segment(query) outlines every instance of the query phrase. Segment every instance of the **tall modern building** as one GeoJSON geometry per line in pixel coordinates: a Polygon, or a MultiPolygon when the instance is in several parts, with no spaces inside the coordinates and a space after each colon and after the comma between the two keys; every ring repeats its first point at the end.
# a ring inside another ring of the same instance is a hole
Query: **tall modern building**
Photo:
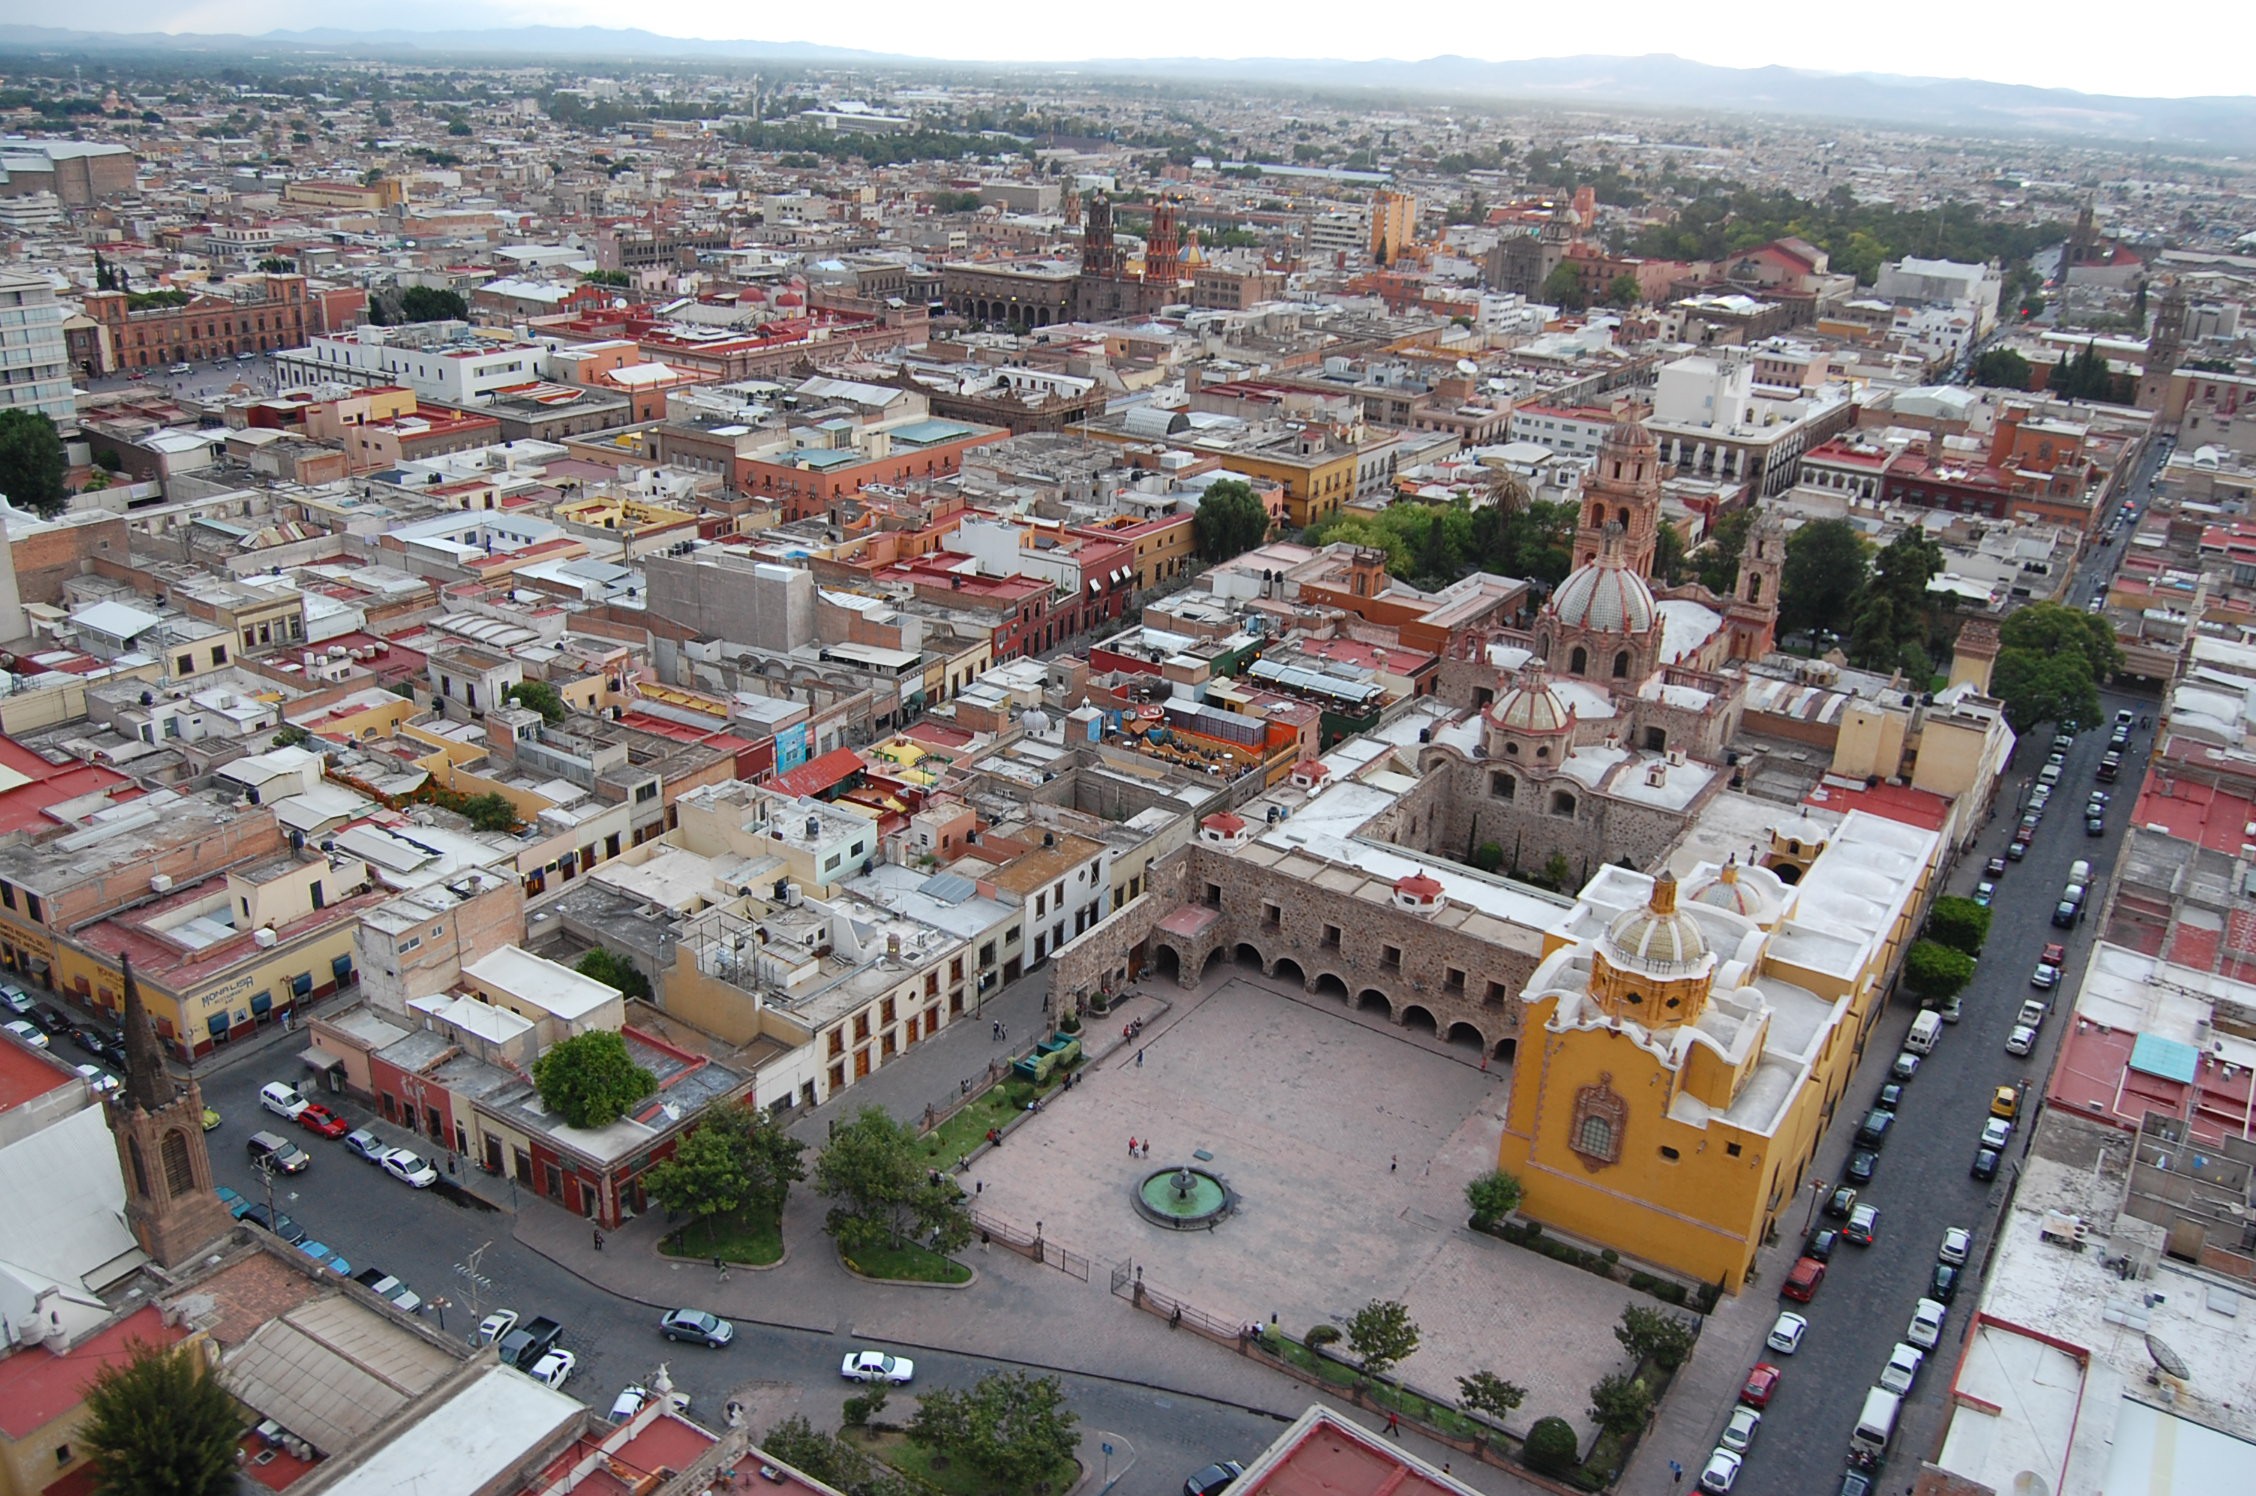
{"type": "Polygon", "coordinates": [[[56,299],[51,285],[44,277],[0,271],[0,409],[19,408],[40,411],[65,428],[75,425],[76,407],[64,330],[65,310],[56,299]]]}

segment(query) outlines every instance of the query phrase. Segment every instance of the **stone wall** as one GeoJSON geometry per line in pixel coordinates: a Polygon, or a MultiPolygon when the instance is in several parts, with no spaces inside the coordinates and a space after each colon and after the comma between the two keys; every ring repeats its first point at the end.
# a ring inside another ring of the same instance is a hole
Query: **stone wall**
{"type": "Polygon", "coordinates": [[[1540,777],[1514,771],[1501,762],[1466,762],[1445,751],[1437,754],[1424,782],[1439,784],[1434,821],[1421,845],[1454,861],[1469,862],[1479,846],[1493,841],[1503,852],[1505,873],[1540,874],[1555,854],[1566,859],[1572,887],[1579,887],[1607,861],[1643,869],[1654,868],[1683,835],[1687,813],[1611,798],[1558,774],[1540,777]],[[1498,775],[1513,781],[1509,800],[1497,794],[1498,775]]]}
{"type": "Polygon", "coordinates": [[[1145,893],[1051,954],[1050,961],[1050,990],[1061,1006],[1066,998],[1083,998],[1105,988],[1118,991],[1147,970],[1150,958],[1150,942],[1155,926],[1184,902],[1183,888],[1188,853],[1180,851],[1155,862],[1150,868],[1145,893]]]}

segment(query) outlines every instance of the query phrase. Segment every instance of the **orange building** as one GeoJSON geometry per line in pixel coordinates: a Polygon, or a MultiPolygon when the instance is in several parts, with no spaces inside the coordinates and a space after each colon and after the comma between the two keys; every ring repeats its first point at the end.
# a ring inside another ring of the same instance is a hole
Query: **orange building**
{"type": "Polygon", "coordinates": [[[83,297],[84,313],[107,332],[107,366],[95,372],[106,374],[300,347],[308,341],[309,299],[305,277],[293,274],[267,274],[232,283],[254,292],[244,297],[197,293],[183,305],[133,307],[134,293],[102,290],[83,297]]]}

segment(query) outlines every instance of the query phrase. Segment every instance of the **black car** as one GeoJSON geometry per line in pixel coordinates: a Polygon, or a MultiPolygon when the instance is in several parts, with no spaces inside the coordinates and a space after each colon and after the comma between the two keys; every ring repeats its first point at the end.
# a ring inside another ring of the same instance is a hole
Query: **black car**
{"type": "Polygon", "coordinates": [[[2087,817],[2085,824],[2086,836],[2096,838],[2104,836],[2105,832],[2105,823],[2103,818],[2097,816],[2087,817]]]}
{"type": "Polygon", "coordinates": [[[29,1015],[32,1022],[49,1035],[63,1035],[72,1029],[71,1019],[60,1009],[50,1004],[41,1004],[34,1007],[29,1015]]]}
{"type": "Polygon", "coordinates": [[[79,1049],[97,1059],[113,1063],[120,1048],[106,1032],[91,1025],[81,1024],[72,1027],[69,1037],[79,1049]]]}
{"type": "Polygon", "coordinates": [[[285,1213],[276,1212],[270,1218],[265,1204],[255,1204],[239,1218],[268,1231],[294,1247],[307,1239],[308,1233],[285,1213]]]}
{"type": "Polygon", "coordinates": [[[1823,1262],[1829,1262],[1839,1243],[1839,1232],[1832,1228],[1817,1228],[1809,1233],[1805,1243],[1802,1255],[1823,1262]]]}
{"type": "Polygon", "coordinates": [[[1882,1086],[1875,1099],[1875,1108],[1893,1112],[1899,1108],[1902,1099],[1904,1087],[1899,1083],[1892,1082],[1882,1086]]]}
{"type": "Polygon", "coordinates": [[[1869,1183],[1876,1173],[1878,1162],[1878,1152],[1860,1147],[1851,1153],[1844,1172],[1848,1179],[1859,1184],[1869,1183]]]}
{"type": "Polygon", "coordinates": [[[1855,1140],[1861,1147],[1877,1149],[1884,1145],[1888,1133],[1895,1121],[1895,1111],[1891,1108],[1875,1106],[1868,1113],[1859,1126],[1855,1140]]]}
{"type": "Polygon", "coordinates": [[[1928,1296],[1947,1305],[1954,1300],[1961,1269],[1953,1265],[1939,1263],[1933,1268],[1928,1296]]]}
{"type": "Polygon", "coordinates": [[[1235,1482],[1243,1472],[1243,1465],[1236,1461],[1224,1461],[1201,1469],[1186,1480],[1184,1488],[1185,1496],[1217,1496],[1235,1482]]]}
{"type": "Polygon", "coordinates": [[[1824,1214],[1832,1219],[1847,1219],[1854,1207],[1857,1199],[1857,1192],[1854,1188],[1843,1186],[1834,1190],[1828,1198],[1823,1208],[1824,1214]]]}
{"type": "Polygon", "coordinates": [[[1973,1178],[1984,1181],[1991,1181],[1995,1179],[2000,1165],[2000,1153],[1993,1149],[1983,1148],[1978,1151],[1969,1172],[1973,1178]]]}
{"type": "Polygon", "coordinates": [[[1850,1469],[1844,1473],[1837,1496],[1874,1496],[1876,1485],[1872,1475],[1864,1471],[1850,1469]]]}
{"type": "Polygon", "coordinates": [[[528,1371],[557,1346],[563,1332],[561,1324],[543,1315],[517,1327],[502,1337],[497,1348],[500,1362],[528,1371]]]}

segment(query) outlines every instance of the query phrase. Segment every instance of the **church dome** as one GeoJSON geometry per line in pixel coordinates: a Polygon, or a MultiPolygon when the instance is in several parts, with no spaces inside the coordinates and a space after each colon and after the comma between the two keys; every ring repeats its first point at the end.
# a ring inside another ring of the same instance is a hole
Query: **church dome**
{"type": "Polygon", "coordinates": [[[1572,726],[1572,710],[1539,673],[1534,673],[1509,689],[1490,709],[1490,722],[1502,731],[1535,734],[1565,732],[1572,726]]]}
{"type": "Polygon", "coordinates": [[[1620,421],[1609,427],[1601,440],[1601,453],[1617,453],[1626,455],[1638,452],[1657,453],[1658,447],[1657,437],[1641,422],[1631,419],[1620,421]]]}
{"type": "Polygon", "coordinates": [[[1549,603],[1561,627],[1615,634],[1643,634],[1653,629],[1657,614],[1655,600],[1649,586],[1616,555],[1605,555],[1569,573],[1549,603]]]}
{"type": "Polygon", "coordinates": [[[1705,880],[1693,886],[1686,896],[1687,901],[1725,910],[1754,919],[1766,911],[1766,900],[1758,889],[1741,879],[1741,870],[1734,857],[1705,880]]]}
{"type": "Polygon", "coordinates": [[[1698,962],[1708,954],[1707,944],[1692,916],[1677,908],[1675,879],[1665,872],[1655,881],[1648,905],[1629,910],[1616,917],[1607,930],[1606,941],[1610,956],[1636,966],[1661,969],[1681,967],[1698,962]]]}

